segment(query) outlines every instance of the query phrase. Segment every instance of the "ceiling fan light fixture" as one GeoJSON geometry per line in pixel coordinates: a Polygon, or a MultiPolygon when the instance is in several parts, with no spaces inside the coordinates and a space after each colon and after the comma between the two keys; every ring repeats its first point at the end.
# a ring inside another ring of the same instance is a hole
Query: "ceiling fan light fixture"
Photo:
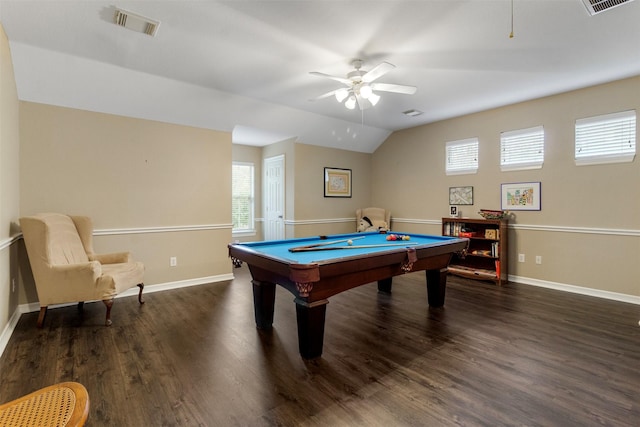
{"type": "Polygon", "coordinates": [[[373,106],[374,106],[379,102],[380,98],[380,96],[372,92],[371,93],[367,99],[372,105],[373,106]]]}
{"type": "Polygon", "coordinates": [[[349,109],[354,109],[356,104],[356,97],[353,95],[351,95],[347,100],[345,103],[345,107],[349,109]]]}
{"type": "Polygon", "coordinates": [[[344,88],[342,89],[340,89],[335,92],[335,96],[337,100],[337,101],[341,103],[343,101],[348,97],[349,93],[348,89],[344,88]]]}
{"type": "Polygon", "coordinates": [[[359,92],[361,97],[365,99],[368,99],[373,93],[372,87],[367,84],[364,84],[360,87],[359,92]]]}

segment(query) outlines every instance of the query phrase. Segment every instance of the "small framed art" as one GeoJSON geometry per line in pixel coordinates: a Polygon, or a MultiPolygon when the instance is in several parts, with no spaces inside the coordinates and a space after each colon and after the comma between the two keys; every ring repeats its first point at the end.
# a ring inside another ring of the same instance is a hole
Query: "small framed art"
{"type": "Polygon", "coordinates": [[[449,205],[473,205],[473,186],[465,186],[463,187],[449,187],[449,205]]]}
{"type": "Polygon", "coordinates": [[[351,177],[352,169],[346,169],[332,168],[324,167],[324,197],[343,197],[350,198],[352,194],[351,177]]]}
{"type": "Polygon", "coordinates": [[[509,211],[522,210],[530,210],[532,211],[541,210],[541,182],[524,182],[522,183],[507,183],[501,185],[501,209],[509,211]]]}

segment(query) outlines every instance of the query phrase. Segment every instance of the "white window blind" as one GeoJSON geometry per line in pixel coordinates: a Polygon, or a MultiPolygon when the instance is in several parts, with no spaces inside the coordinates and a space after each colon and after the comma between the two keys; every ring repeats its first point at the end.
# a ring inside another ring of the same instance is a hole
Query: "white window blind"
{"type": "Polygon", "coordinates": [[[604,163],[632,162],[636,152],[636,114],[635,110],[628,111],[575,120],[575,160],[577,165],[604,163]]]}
{"type": "Polygon", "coordinates": [[[535,169],[542,167],[544,160],[544,129],[542,125],[530,128],[511,131],[501,133],[501,170],[535,169]]]}
{"type": "Polygon", "coordinates": [[[446,143],[446,163],[445,170],[447,175],[476,173],[478,168],[478,149],[479,145],[478,138],[464,139],[466,140],[451,141],[446,143]]]}
{"type": "Polygon", "coordinates": [[[232,214],[233,232],[249,231],[254,230],[254,166],[250,163],[244,163],[234,162],[232,165],[232,214]]]}

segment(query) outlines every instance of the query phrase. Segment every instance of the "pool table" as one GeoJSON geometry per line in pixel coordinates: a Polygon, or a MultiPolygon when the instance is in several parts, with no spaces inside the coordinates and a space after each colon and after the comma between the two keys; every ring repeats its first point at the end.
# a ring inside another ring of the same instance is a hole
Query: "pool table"
{"type": "Polygon", "coordinates": [[[299,349],[301,356],[306,359],[318,358],[322,353],[326,307],[329,297],[352,288],[377,281],[379,292],[391,293],[392,277],[410,272],[425,270],[429,306],[438,307],[444,305],[447,268],[453,253],[465,251],[469,239],[441,236],[389,232],[387,233],[369,232],[304,238],[228,244],[229,255],[236,266],[247,263],[252,277],[255,319],[258,329],[271,329],[273,321],[276,283],[295,295],[299,349]],[[386,240],[389,234],[404,235],[406,240],[386,240]]]}

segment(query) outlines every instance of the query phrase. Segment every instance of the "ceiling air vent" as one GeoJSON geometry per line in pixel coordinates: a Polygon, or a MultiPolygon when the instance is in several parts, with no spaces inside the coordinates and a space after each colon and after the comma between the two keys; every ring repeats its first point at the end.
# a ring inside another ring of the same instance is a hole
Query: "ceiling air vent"
{"type": "Polygon", "coordinates": [[[123,9],[116,9],[114,21],[117,25],[127,28],[131,30],[152,36],[155,36],[160,23],[160,22],[123,9]]]}
{"type": "Polygon", "coordinates": [[[634,0],[582,0],[590,15],[594,15],[605,11],[629,2],[634,0]]]}

